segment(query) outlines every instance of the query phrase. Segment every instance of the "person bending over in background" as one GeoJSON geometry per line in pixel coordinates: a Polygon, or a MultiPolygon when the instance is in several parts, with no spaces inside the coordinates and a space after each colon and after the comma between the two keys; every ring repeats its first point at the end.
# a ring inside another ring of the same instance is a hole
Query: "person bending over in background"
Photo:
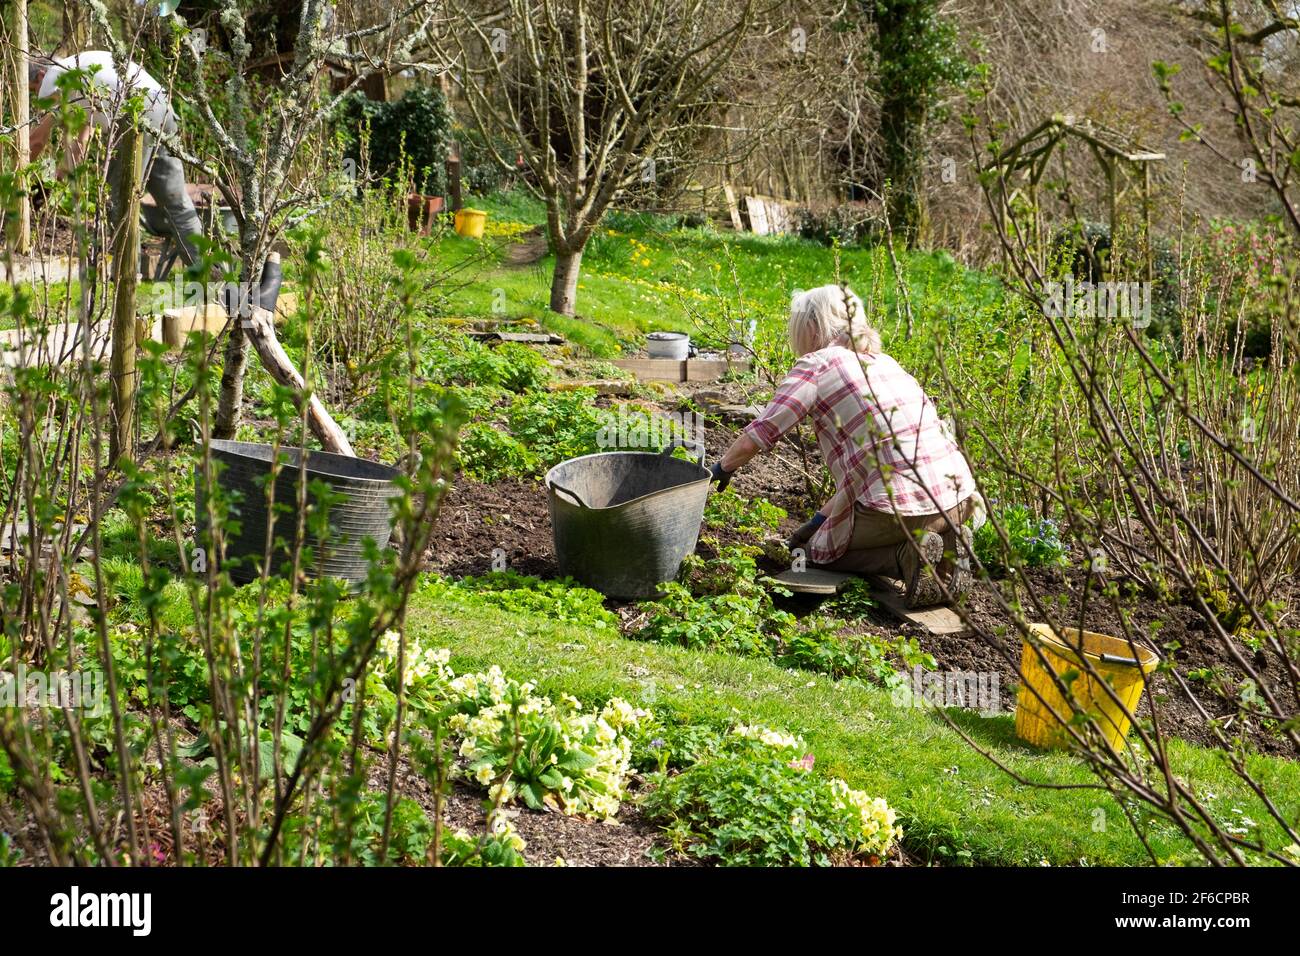
{"type": "Polygon", "coordinates": [[[713,478],[723,490],[734,472],[757,454],[770,450],[805,418],[811,415],[821,453],[835,481],[836,493],[789,540],[790,548],[806,547],[813,566],[865,575],[884,574],[902,579],[907,607],[921,607],[959,597],[969,585],[970,529],[962,526],[975,515],[981,502],[968,464],[922,387],[883,350],[878,332],[868,324],[861,300],[846,287],[827,285],[800,294],[793,300],[789,321],[789,340],[798,359],[764,410],[742,432],[713,467],[713,478]]]}
{"type": "MultiPolygon", "coordinates": [[[[87,51],[67,57],[54,58],[44,63],[33,60],[29,67],[29,90],[37,99],[51,99],[65,95],[59,88],[59,78],[74,70],[86,71],[88,77],[82,81],[83,92],[65,94],[87,110],[89,123],[74,142],[67,143],[60,173],[72,168],[82,158],[93,128],[98,127],[109,139],[114,115],[120,115],[124,101],[137,93],[144,97],[142,167],[146,189],[157,205],[141,207],[148,229],[156,235],[174,238],[187,265],[198,262],[198,251],[191,238],[202,233],[200,220],[188,193],[182,163],[155,139],[159,134],[174,135],[178,129],[166,90],[136,62],[127,63],[125,81],[119,74],[108,51],[87,51]]],[[[116,229],[124,203],[120,171],[122,158],[115,150],[108,169],[110,193],[110,228],[116,229]]],[[[31,155],[34,162],[48,144],[58,114],[52,110],[31,131],[31,155]]]]}

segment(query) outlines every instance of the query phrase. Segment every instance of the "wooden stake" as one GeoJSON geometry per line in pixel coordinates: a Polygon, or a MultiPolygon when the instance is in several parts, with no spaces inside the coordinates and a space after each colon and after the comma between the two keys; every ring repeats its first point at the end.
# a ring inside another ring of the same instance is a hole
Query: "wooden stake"
{"type": "Polygon", "coordinates": [[[110,445],[110,460],[115,464],[122,456],[134,461],[134,412],[136,385],[136,300],[139,262],[140,177],[142,144],[138,128],[134,124],[124,131],[118,146],[122,179],[120,186],[121,207],[117,221],[113,225],[113,267],[115,295],[112,331],[111,373],[113,422],[110,445]]]}
{"type": "MultiPolygon", "coordinates": [[[[17,126],[14,136],[14,151],[15,169],[21,171],[30,164],[30,109],[28,91],[28,62],[29,58],[27,0],[13,0],[14,17],[12,27],[14,72],[12,86],[12,115],[17,126]]],[[[18,203],[14,235],[14,253],[27,255],[31,248],[31,204],[26,198],[21,198],[18,203]]]]}

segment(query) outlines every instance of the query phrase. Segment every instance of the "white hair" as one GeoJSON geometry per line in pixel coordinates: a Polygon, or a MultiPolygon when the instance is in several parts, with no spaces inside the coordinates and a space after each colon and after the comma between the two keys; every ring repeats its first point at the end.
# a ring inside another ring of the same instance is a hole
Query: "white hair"
{"type": "Polygon", "coordinates": [[[788,328],[791,347],[800,356],[839,344],[861,353],[878,353],[881,349],[880,335],[867,321],[865,308],[859,297],[846,286],[830,284],[796,294],[792,301],[788,328]]]}

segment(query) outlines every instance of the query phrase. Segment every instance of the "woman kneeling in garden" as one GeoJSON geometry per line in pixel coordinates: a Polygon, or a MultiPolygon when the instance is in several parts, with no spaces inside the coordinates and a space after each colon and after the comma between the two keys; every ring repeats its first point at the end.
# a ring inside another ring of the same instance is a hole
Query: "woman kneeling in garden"
{"type": "Polygon", "coordinates": [[[837,485],[834,495],[789,539],[790,548],[806,547],[812,563],[827,569],[867,575],[884,574],[903,580],[907,607],[919,607],[957,598],[969,584],[970,531],[961,526],[976,513],[978,498],[969,465],[951,438],[928,396],[914,378],[882,351],[879,333],[867,323],[862,301],[846,287],[828,285],[799,294],[793,301],[789,322],[790,343],[799,358],[761,414],[746,427],[713,468],[713,479],[724,489],[735,471],[759,453],[767,451],[811,414],[820,449],[837,485]]]}

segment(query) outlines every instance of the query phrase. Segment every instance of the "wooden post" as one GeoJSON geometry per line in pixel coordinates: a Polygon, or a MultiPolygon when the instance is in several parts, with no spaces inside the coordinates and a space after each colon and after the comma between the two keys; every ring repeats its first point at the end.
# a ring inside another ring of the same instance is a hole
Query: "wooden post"
{"type": "Polygon", "coordinates": [[[113,223],[113,268],[115,296],[112,325],[111,360],[112,407],[113,417],[110,446],[110,461],[115,464],[122,456],[134,460],[134,414],[136,383],[136,343],[137,339],[136,302],[139,261],[140,178],[142,143],[138,128],[133,124],[124,130],[118,148],[121,159],[120,209],[117,221],[113,223]]]}
{"type": "MultiPolygon", "coordinates": [[[[13,0],[14,13],[12,26],[14,71],[12,79],[12,115],[17,126],[14,136],[14,154],[15,170],[20,171],[30,164],[30,108],[28,90],[28,62],[29,58],[27,0],[13,0]]],[[[31,247],[31,204],[26,198],[19,198],[14,235],[14,253],[27,255],[31,247]]]]}
{"type": "Polygon", "coordinates": [[[1151,233],[1151,209],[1150,198],[1151,176],[1151,166],[1150,161],[1143,161],[1142,195],[1144,240],[1146,247],[1146,279],[1149,283],[1154,280],[1154,262],[1153,241],[1151,233]]]}

